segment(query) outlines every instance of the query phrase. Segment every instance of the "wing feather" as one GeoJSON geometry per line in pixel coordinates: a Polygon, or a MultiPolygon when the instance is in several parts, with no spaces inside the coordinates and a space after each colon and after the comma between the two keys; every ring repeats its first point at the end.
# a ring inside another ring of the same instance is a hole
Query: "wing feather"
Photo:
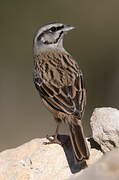
{"type": "Polygon", "coordinates": [[[70,55],[66,54],[57,53],[53,52],[54,53],[42,54],[36,57],[35,59],[34,82],[38,91],[39,91],[40,95],[47,103],[49,105],[56,110],[63,112],[65,112],[68,114],[73,114],[81,118],[84,110],[86,97],[86,92],[85,90],[83,76],[81,71],[79,68],[78,64],[74,61],[70,55]],[[55,56],[55,60],[54,62],[54,58],[55,56]]]}

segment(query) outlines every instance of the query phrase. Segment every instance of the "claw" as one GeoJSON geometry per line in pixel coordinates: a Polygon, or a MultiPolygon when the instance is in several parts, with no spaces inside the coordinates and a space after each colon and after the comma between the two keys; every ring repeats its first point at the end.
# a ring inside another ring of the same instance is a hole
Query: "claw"
{"type": "Polygon", "coordinates": [[[53,135],[51,136],[47,135],[46,138],[50,141],[48,142],[44,142],[45,145],[50,144],[56,143],[57,144],[62,145],[62,142],[58,140],[58,139],[57,135],[53,135]]]}

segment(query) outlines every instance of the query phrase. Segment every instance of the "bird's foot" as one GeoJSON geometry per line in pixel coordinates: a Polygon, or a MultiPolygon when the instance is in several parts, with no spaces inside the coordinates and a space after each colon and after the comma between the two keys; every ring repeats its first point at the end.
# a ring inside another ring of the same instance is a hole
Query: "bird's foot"
{"type": "Polygon", "coordinates": [[[57,143],[55,144],[63,145],[61,141],[58,139],[58,135],[54,135],[50,136],[51,135],[47,135],[46,138],[50,141],[48,142],[44,142],[45,145],[50,144],[57,143]]]}

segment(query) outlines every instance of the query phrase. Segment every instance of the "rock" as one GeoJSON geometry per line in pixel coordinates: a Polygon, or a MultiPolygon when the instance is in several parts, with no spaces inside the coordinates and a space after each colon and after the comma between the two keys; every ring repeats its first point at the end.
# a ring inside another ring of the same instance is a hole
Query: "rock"
{"type": "MultiPolygon", "coordinates": [[[[87,161],[80,164],[74,164],[73,152],[72,147],[70,142],[66,145],[61,146],[57,144],[49,144],[45,145],[44,142],[48,142],[46,138],[42,139],[35,139],[16,148],[4,151],[0,153],[0,180],[56,180],[65,179],[69,178],[75,180],[77,179],[84,180],[92,179],[90,180],[115,180],[119,179],[119,149],[116,149],[111,152],[109,152],[100,160],[99,160],[103,154],[101,150],[102,149],[104,153],[111,150],[115,147],[119,147],[119,111],[115,109],[111,108],[96,108],[93,113],[91,120],[91,125],[93,134],[93,138],[88,138],[87,141],[90,152],[90,157],[87,161]],[[90,166],[88,168],[84,169],[86,166],[90,166]],[[72,175],[76,173],[78,175],[72,175]]],[[[60,135],[59,138],[61,141],[65,141],[69,137],[65,135],[60,135]]]]}
{"type": "Polygon", "coordinates": [[[46,180],[55,179],[55,177],[63,179],[71,175],[70,168],[69,170],[68,165],[66,162],[65,153],[63,152],[63,148],[59,145],[55,144],[49,145],[45,145],[42,143],[48,141],[45,139],[35,139],[15,149],[8,150],[1,153],[0,154],[0,165],[1,163],[0,170],[0,180],[5,180],[9,179],[18,180],[35,180],[44,179],[46,180]]]}
{"type": "Polygon", "coordinates": [[[88,145],[90,153],[90,157],[89,158],[86,162],[88,166],[92,165],[93,164],[99,159],[101,158],[103,154],[101,150],[99,145],[92,139],[94,138],[89,138],[87,139],[88,141],[88,145]]]}
{"type": "Polygon", "coordinates": [[[78,179],[83,180],[119,180],[119,148],[116,148],[110,152],[106,153],[106,155],[105,155],[97,162],[88,168],[85,169],[82,173],[78,173],[75,175],[70,177],[69,180],[80,180],[78,179]]]}
{"type": "MultiPolygon", "coordinates": [[[[76,165],[74,163],[73,154],[71,144],[67,146],[63,146],[63,147],[57,144],[53,144],[45,145],[43,143],[48,141],[44,138],[45,139],[35,139],[18,147],[14,149],[6,150],[0,153],[0,180],[53,180],[66,179],[70,177],[73,174],[80,171],[81,169],[85,167],[86,164],[84,163],[76,165]]],[[[89,143],[88,141],[89,148],[90,148],[92,149],[90,151],[91,155],[89,160],[87,162],[88,166],[89,165],[93,163],[102,156],[102,153],[94,148],[92,148],[91,147],[91,146],[95,147],[95,143],[91,141],[91,138],[89,143]]]]}
{"type": "Polygon", "coordinates": [[[111,150],[115,147],[119,147],[119,110],[112,108],[108,107],[110,108],[97,108],[95,109],[91,118],[91,122],[90,122],[92,130],[94,140],[100,145],[103,152],[106,152],[111,150]]]}

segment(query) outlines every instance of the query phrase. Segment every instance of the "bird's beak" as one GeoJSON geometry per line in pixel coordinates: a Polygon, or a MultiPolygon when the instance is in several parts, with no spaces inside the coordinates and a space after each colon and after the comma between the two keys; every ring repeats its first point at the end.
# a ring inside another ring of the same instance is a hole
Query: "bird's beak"
{"type": "Polygon", "coordinates": [[[64,32],[67,32],[71,30],[75,29],[75,27],[69,25],[65,25],[63,29],[64,32]]]}

